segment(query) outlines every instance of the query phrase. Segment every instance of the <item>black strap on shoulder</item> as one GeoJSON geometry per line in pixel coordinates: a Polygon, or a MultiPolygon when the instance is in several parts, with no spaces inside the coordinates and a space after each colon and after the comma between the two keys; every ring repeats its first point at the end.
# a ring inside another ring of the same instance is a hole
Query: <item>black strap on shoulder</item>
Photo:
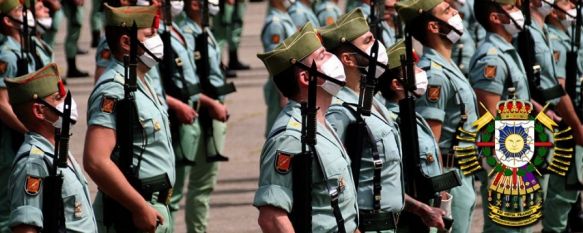
{"type": "Polygon", "coordinates": [[[383,162],[380,158],[379,152],[376,143],[376,139],[363,118],[353,107],[355,105],[345,102],[341,105],[350,111],[356,119],[356,123],[351,123],[350,127],[354,127],[356,137],[352,137],[351,139],[345,141],[346,148],[352,161],[352,168],[355,187],[358,187],[359,183],[363,144],[365,139],[368,141],[371,149],[371,154],[373,161],[373,209],[377,211],[381,209],[381,191],[382,187],[381,182],[381,171],[383,166],[383,162]],[[367,133],[368,137],[364,138],[363,132],[367,133]]]}
{"type": "MultiPolygon", "coordinates": [[[[95,85],[92,92],[91,92],[89,96],[92,96],[97,89],[103,85],[107,83],[113,82],[115,81],[114,78],[110,78],[112,79],[109,79],[102,81],[95,85]]],[[[123,86],[123,84],[119,84],[123,86]]]]}

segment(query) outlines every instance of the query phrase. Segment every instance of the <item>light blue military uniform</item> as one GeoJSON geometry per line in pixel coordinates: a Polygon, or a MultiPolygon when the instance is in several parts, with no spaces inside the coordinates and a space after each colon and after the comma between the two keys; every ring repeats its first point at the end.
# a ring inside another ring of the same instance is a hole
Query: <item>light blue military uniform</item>
{"type": "Polygon", "coordinates": [[[469,65],[471,57],[473,56],[476,50],[476,45],[473,38],[472,38],[468,29],[464,26],[464,32],[460,39],[457,43],[453,45],[452,52],[452,59],[466,77],[469,73],[469,65]]]}
{"type": "MultiPolygon", "coordinates": [[[[475,131],[471,125],[477,118],[477,102],[475,94],[469,83],[462,73],[454,63],[446,59],[433,49],[425,47],[423,51],[423,56],[418,64],[418,66],[427,72],[429,84],[426,96],[418,99],[416,103],[416,111],[427,120],[434,120],[442,123],[441,132],[441,136],[439,143],[442,156],[446,156],[450,152],[452,140],[457,127],[461,119],[460,106],[461,100],[465,106],[465,113],[467,116],[467,121],[463,124],[463,128],[468,131],[475,131]]],[[[452,232],[468,232],[471,225],[471,217],[475,202],[475,195],[473,185],[473,176],[462,176],[462,186],[452,188],[450,192],[453,196],[452,205],[452,215],[455,220],[452,228],[452,232]]],[[[471,143],[460,142],[458,145],[464,147],[471,146],[471,143]]],[[[461,173],[459,168],[444,168],[445,172],[450,170],[454,170],[461,173]]]]}
{"type": "Polygon", "coordinates": [[[38,67],[43,67],[53,62],[54,60],[54,56],[52,47],[46,43],[46,42],[35,36],[32,36],[32,41],[35,45],[36,50],[36,54],[37,54],[41,63],[38,67]]]}
{"type": "MultiPolygon", "coordinates": [[[[393,113],[389,111],[380,103],[373,99],[373,107],[371,110],[371,116],[363,117],[374,138],[379,155],[379,157],[383,163],[381,174],[381,191],[380,210],[386,212],[393,213],[395,217],[400,213],[404,206],[404,191],[403,168],[401,152],[401,144],[398,126],[394,120],[393,113]]],[[[348,126],[357,121],[354,115],[341,104],[346,103],[357,104],[359,99],[358,94],[346,87],[343,87],[333,100],[331,105],[326,114],[327,119],[338,135],[342,142],[345,142],[351,138],[347,133],[348,126]]],[[[374,159],[372,158],[370,144],[364,143],[363,148],[357,197],[360,211],[372,211],[374,202],[373,187],[374,159]]],[[[392,230],[387,230],[381,232],[395,232],[392,230]]]]}
{"type": "Polygon", "coordinates": [[[381,23],[382,33],[382,41],[385,47],[387,47],[387,48],[395,44],[396,40],[397,40],[396,35],[395,29],[389,25],[386,21],[382,21],[381,23]]]}
{"type": "MultiPolygon", "coordinates": [[[[341,141],[328,123],[324,125],[317,123],[316,148],[318,155],[313,161],[313,169],[311,194],[312,198],[312,232],[327,233],[337,232],[337,224],[332,211],[330,196],[328,190],[340,188],[339,199],[339,208],[344,219],[346,232],[355,232],[357,224],[358,207],[356,197],[356,193],[350,168],[350,160],[344,149],[341,141]]],[[[276,170],[276,164],[279,156],[288,155],[292,156],[301,152],[301,118],[300,103],[290,100],[277,119],[263,148],[260,161],[259,187],[255,194],[253,205],[257,207],[270,206],[280,208],[290,214],[293,205],[292,176],[293,170],[283,171],[276,170]]]]}
{"type": "MultiPolygon", "coordinates": [[[[565,179],[567,178],[551,174],[548,178],[547,190],[543,208],[544,216],[542,223],[545,232],[561,232],[566,231],[567,227],[568,216],[573,204],[577,201],[580,191],[567,189],[565,179]]],[[[567,53],[571,48],[571,37],[563,30],[555,27],[551,24],[549,24],[549,39],[552,45],[554,58],[559,60],[555,60],[557,67],[566,67],[567,53]]],[[[577,167],[573,166],[572,169],[577,167]]]]}
{"type": "MultiPolygon", "coordinates": [[[[53,166],[54,154],[54,146],[45,138],[39,134],[34,132],[27,132],[25,136],[24,142],[19,151],[11,170],[12,172],[9,183],[7,187],[10,206],[10,215],[9,226],[14,227],[20,225],[27,225],[39,228],[43,228],[43,215],[42,208],[43,198],[42,179],[50,174],[47,165],[53,166]],[[26,186],[28,180],[32,182],[36,181],[40,182],[40,188],[35,192],[30,192],[36,190],[28,190],[26,186]]],[[[91,197],[87,181],[84,176],[82,169],[70,154],[67,168],[59,168],[57,172],[63,175],[63,183],[61,195],[63,199],[65,221],[67,232],[82,232],[93,233],[97,232],[97,226],[90,200],[91,197]]]]}
{"type": "MultiPolygon", "coordinates": [[[[22,139],[16,138],[14,136],[22,137],[22,136],[0,120],[0,187],[7,187],[10,174],[10,168],[16,155],[18,145],[22,139]]],[[[20,43],[16,42],[11,36],[5,36],[1,45],[0,46],[0,89],[5,89],[6,85],[3,78],[11,78],[16,77],[18,72],[17,61],[21,55],[20,50],[20,43]]],[[[9,216],[7,193],[8,189],[0,189],[0,231],[7,231],[9,216]]],[[[28,71],[35,71],[35,63],[33,58],[28,65],[28,71]]],[[[32,58],[32,54],[28,56],[32,58]]]]}
{"type": "MultiPolygon", "coordinates": [[[[508,92],[508,88],[512,85],[515,89],[515,95],[517,99],[526,100],[530,100],[530,95],[528,83],[523,64],[517,50],[509,43],[496,33],[488,32],[482,44],[478,47],[477,52],[472,58],[470,64],[470,81],[473,88],[489,92],[500,96],[502,101],[512,98],[508,92]]],[[[529,232],[531,227],[521,228],[515,228],[503,227],[491,221],[489,217],[484,217],[484,232],[529,232]]],[[[482,171],[477,174],[482,183],[480,189],[483,206],[487,206],[488,200],[488,177],[486,171],[482,171]]],[[[489,212],[487,208],[483,208],[484,216],[488,216],[489,212]]]]}
{"type": "MultiPolygon", "coordinates": [[[[209,208],[210,196],[216,184],[218,171],[218,162],[207,162],[207,153],[213,155],[216,153],[215,148],[222,152],[226,135],[226,123],[213,120],[213,137],[206,137],[203,133],[198,141],[198,147],[195,160],[196,164],[192,167],[188,166],[177,166],[177,180],[170,207],[173,214],[179,209],[180,202],[183,197],[184,180],[188,175],[188,187],[185,211],[185,221],[188,232],[206,232],[209,208]]],[[[207,29],[208,37],[208,48],[210,69],[208,78],[213,86],[219,87],[225,84],[224,76],[220,67],[221,57],[220,48],[211,31],[207,29]]],[[[187,44],[195,44],[196,37],[202,33],[202,28],[187,16],[179,23],[183,31],[187,44]]],[[[219,99],[224,102],[224,96],[220,96],[219,99]]]]}
{"type": "MultiPolygon", "coordinates": [[[[107,68],[111,62],[113,62],[113,58],[105,37],[102,37],[99,42],[95,55],[95,63],[97,67],[107,68]]],[[[152,86],[159,98],[162,102],[165,109],[168,109],[164,91],[163,89],[162,82],[158,68],[158,66],[154,66],[146,73],[149,74],[145,77],[152,86]]]]}
{"type": "Polygon", "coordinates": [[[341,10],[337,4],[330,0],[323,0],[317,2],[314,8],[314,12],[319,21],[319,25],[322,26],[326,26],[331,24],[337,20],[342,14],[341,10]]]}
{"type": "Polygon", "coordinates": [[[63,9],[60,9],[53,13],[52,18],[53,18],[51,28],[44,34],[43,35],[43,40],[48,43],[51,47],[54,47],[55,42],[55,38],[58,32],[58,30],[64,17],[63,9]]]}
{"type": "Polygon", "coordinates": [[[345,9],[345,13],[347,13],[358,7],[362,3],[361,0],[347,0],[346,3],[345,9]]]}
{"type": "MultiPolygon", "coordinates": [[[[287,12],[282,12],[274,8],[270,8],[266,17],[261,34],[261,39],[263,46],[264,52],[271,51],[285,39],[294,34],[297,30],[290,16],[287,12]]],[[[275,119],[282,109],[280,105],[280,94],[270,75],[263,88],[264,98],[267,108],[266,124],[265,137],[270,131],[272,126],[275,121],[275,119]]]]}
{"type": "Polygon", "coordinates": [[[311,6],[306,6],[305,4],[300,1],[296,1],[289,7],[288,12],[294,24],[297,28],[301,28],[303,26],[308,22],[311,22],[315,27],[319,27],[320,24],[318,18],[310,7],[311,6]]]}
{"type": "Polygon", "coordinates": [[[466,29],[464,33],[468,33],[471,37],[477,46],[485,37],[486,31],[477,20],[474,13],[474,0],[464,0],[464,3],[459,3],[462,1],[457,0],[457,4],[460,6],[457,10],[463,15],[463,21],[465,30],[466,29]]]}
{"type": "MultiPolygon", "coordinates": [[[[146,145],[143,145],[144,141],[140,137],[136,136],[132,145],[134,153],[134,166],[138,161],[137,157],[141,155],[142,159],[139,174],[140,179],[166,174],[172,186],[175,181],[175,161],[170,132],[168,116],[166,110],[157,95],[153,95],[154,91],[152,87],[147,80],[143,81],[138,78],[138,89],[135,93],[135,98],[139,120],[136,124],[141,127],[144,132],[146,145]]],[[[124,98],[124,66],[118,61],[114,59],[110,64],[96,85],[96,87],[89,98],[88,105],[87,126],[99,126],[116,130],[116,110],[110,111],[102,106],[105,99],[118,101],[124,98]]],[[[166,224],[158,226],[156,232],[161,233],[161,232],[168,233],[173,232],[172,222],[168,207],[163,202],[164,200],[155,201],[153,200],[145,200],[163,216],[166,224]]],[[[94,208],[97,221],[100,232],[106,231],[103,220],[103,202],[102,204],[103,193],[99,190],[94,204],[94,208]]],[[[119,155],[115,153],[112,159],[117,159],[119,155]]]]}
{"type": "MultiPolygon", "coordinates": [[[[182,81],[183,78],[187,85],[198,85],[199,81],[196,71],[196,66],[194,60],[194,44],[188,44],[183,34],[177,24],[173,23],[171,34],[171,43],[175,56],[175,69],[171,77],[170,83],[180,89],[184,88],[184,84],[182,81]],[[184,40],[186,44],[182,44],[180,39],[184,40]]],[[[174,149],[178,163],[188,161],[192,162],[195,158],[197,150],[199,138],[201,134],[201,130],[198,121],[196,120],[189,124],[182,124],[176,121],[176,124],[180,124],[179,128],[178,137],[173,140],[174,149]]],[[[199,99],[199,94],[189,93],[191,94],[195,94],[188,97],[187,104],[197,110],[198,106],[196,106],[199,99]]],[[[166,25],[161,24],[158,32],[161,34],[165,29],[166,25]]],[[[174,96],[172,97],[180,99],[182,96],[174,96]]],[[[167,78],[161,73],[160,73],[160,77],[167,78]]],[[[167,92],[167,94],[172,96],[172,94],[167,92]]],[[[164,72],[162,69],[160,72],[164,72]]]]}

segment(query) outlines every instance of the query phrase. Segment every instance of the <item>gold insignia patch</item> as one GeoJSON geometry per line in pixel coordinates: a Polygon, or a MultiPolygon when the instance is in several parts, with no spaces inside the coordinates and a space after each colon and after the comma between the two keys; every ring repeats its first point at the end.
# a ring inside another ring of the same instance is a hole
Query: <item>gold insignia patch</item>
{"type": "Polygon", "coordinates": [[[100,57],[105,60],[109,60],[111,56],[111,51],[108,49],[104,49],[102,52],[101,50],[100,57]]]}
{"type": "Polygon", "coordinates": [[[3,61],[0,61],[0,74],[4,74],[6,72],[7,68],[7,63],[3,61]]]}
{"type": "Polygon", "coordinates": [[[292,156],[293,155],[282,152],[278,152],[275,162],[275,170],[279,173],[284,174],[288,173],[291,169],[291,162],[292,156]]]}
{"type": "Polygon", "coordinates": [[[338,192],[340,192],[340,193],[344,191],[346,186],[346,182],[344,178],[344,177],[341,176],[339,179],[338,186],[338,192]]]}
{"type": "Polygon", "coordinates": [[[29,194],[30,195],[36,195],[39,193],[42,181],[43,180],[39,177],[37,177],[31,176],[30,175],[26,177],[25,189],[25,193],[29,194]]]}
{"type": "Polygon", "coordinates": [[[558,64],[560,57],[560,53],[561,55],[560,51],[555,50],[553,53],[554,59],[556,64],[557,62],[558,64]]]}
{"type": "Polygon", "coordinates": [[[272,43],[277,44],[279,44],[280,40],[281,39],[279,35],[275,34],[271,36],[272,43]]]}
{"type": "Polygon", "coordinates": [[[334,23],[334,18],[331,16],[330,16],[326,18],[326,26],[330,25],[334,23]]]}
{"type": "Polygon", "coordinates": [[[112,97],[107,96],[103,96],[101,104],[101,110],[102,112],[111,113],[114,111],[117,101],[117,99],[112,97]]]}
{"type": "Polygon", "coordinates": [[[428,87],[427,94],[427,98],[430,102],[434,102],[438,101],[440,97],[441,87],[442,86],[437,86],[431,85],[428,87]]]}
{"type": "Polygon", "coordinates": [[[496,77],[496,73],[497,67],[493,65],[487,65],[484,69],[484,77],[488,79],[494,79],[492,78],[496,77]]]}

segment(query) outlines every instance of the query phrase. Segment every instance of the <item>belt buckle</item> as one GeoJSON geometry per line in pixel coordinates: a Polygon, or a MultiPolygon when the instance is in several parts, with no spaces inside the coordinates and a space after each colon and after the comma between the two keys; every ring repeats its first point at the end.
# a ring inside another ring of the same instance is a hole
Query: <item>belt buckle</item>
{"type": "Polygon", "coordinates": [[[329,191],[329,195],[330,195],[332,201],[335,202],[333,201],[338,201],[339,195],[339,193],[337,189],[331,189],[333,190],[329,191]]]}
{"type": "Polygon", "coordinates": [[[376,170],[380,170],[383,166],[383,161],[380,159],[375,160],[373,161],[374,165],[374,169],[376,170]]]}

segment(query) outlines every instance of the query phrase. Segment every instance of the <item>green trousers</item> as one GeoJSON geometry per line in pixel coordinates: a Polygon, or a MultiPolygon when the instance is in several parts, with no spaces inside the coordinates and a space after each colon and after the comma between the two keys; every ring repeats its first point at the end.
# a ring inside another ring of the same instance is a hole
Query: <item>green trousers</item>
{"type": "MultiPolygon", "coordinates": [[[[476,196],[473,185],[474,181],[474,177],[470,175],[471,176],[466,176],[462,175],[462,185],[451,189],[449,193],[453,196],[452,199],[452,205],[451,207],[452,217],[454,220],[451,233],[465,233],[470,232],[471,227],[472,215],[475,206],[476,196]]],[[[460,169],[454,168],[452,169],[444,169],[446,173],[451,170],[457,170],[458,174],[462,174],[460,169]]]]}
{"type": "Polygon", "coordinates": [[[91,31],[101,31],[103,26],[103,14],[101,10],[102,4],[102,0],[92,0],[92,5],[90,19],[90,25],[91,31]]]}
{"type": "Polygon", "coordinates": [[[67,34],[65,38],[65,50],[66,58],[70,59],[71,58],[75,58],[78,48],[78,41],[80,36],[83,19],[83,6],[75,6],[71,4],[63,4],[62,8],[64,15],[68,18],[67,27],[67,34]]]}
{"type": "Polygon", "coordinates": [[[226,3],[224,8],[217,16],[213,17],[213,32],[216,39],[219,45],[221,52],[224,48],[225,44],[227,44],[229,48],[229,51],[234,51],[238,50],[239,44],[241,40],[241,36],[243,24],[243,17],[245,12],[246,6],[245,1],[237,1],[238,12],[233,15],[234,9],[235,11],[235,6],[227,4],[226,3]]]}
{"type": "Polygon", "coordinates": [[[170,208],[173,215],[179,208],[179,204],[184,195],[184,189],[186,177],[188,176],[188,181],[186,193],[185,216],[185,222],[188,233],[202,233],[206,232],[209,210],[210,196],[217,182],[218,166],[218,162],[206,162],[207,155],[214,155],[217,150],[222,153],[226,135],[226,124],[218,121],[213,121],[214,141],[211,137],[205,142],[201,136],[199,141],[198,152],[195,159],[196,164],[193,166],[189,166],[181,164],[177,164],[176,169],[176,180],[174,188],[174,193],[171,200],[170,208]]]}
{"type": "MultiPolygon", "coordinates": [[[[171,215],[169,209],[166,205],[159,203],[152,203],[147,203],[160,213],[164,219],[164,224],[158,226],[155,232],[158,233],[172,233],[174,232],[172,216],[171,215]]],[[[109,227],[105,226],[103,219],[103,193],[98,192],[96,196],[95,200],[93,204],[93,208],[98,228],[99,233],[116,233],[113,227],[109,227]]]]}

